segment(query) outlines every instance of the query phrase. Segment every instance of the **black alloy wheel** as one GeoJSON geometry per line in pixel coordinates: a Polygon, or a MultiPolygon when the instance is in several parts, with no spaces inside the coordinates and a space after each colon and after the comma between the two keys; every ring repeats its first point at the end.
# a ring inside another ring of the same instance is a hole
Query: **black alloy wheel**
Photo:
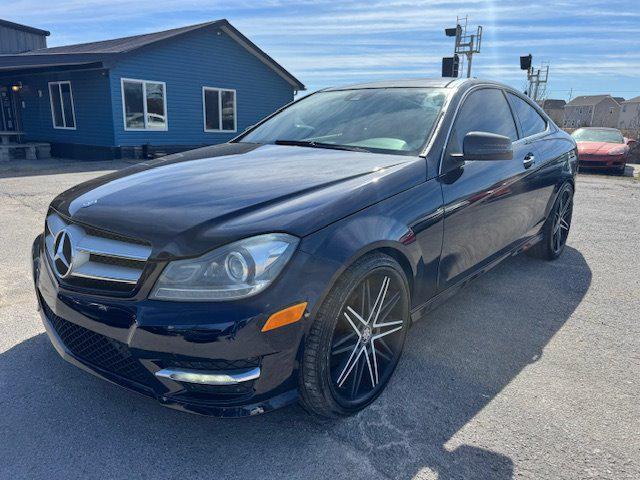
{"type": "Polygon", "coordinates": [[[569,232],[572,218],[573,202],[573,193],[570,188],[565,188],[559,195],[557,207],[554,213],[553,230],[552,245],[553,253],[557,256],[559,256],[564,248],[569,232]]]}
{"type": "Polygon", "coordinates": [[[384,387],[397,363],[403,347],[406,323],[403,319],[405,297],[401,282],[394,273],[386,269],[379,269],[364,277],[353,291],[345,303],[336,323],[331,342],[331,351],[328,359],[331,376],[332,392],[339,403],[347,407],[355,407],[366,402],[377,394],[384,387]]]}
{"type": "Polygon", "coordinates": [[[554,205],[542,229],[542,239],[535,245],[526,252],[531,256],[546,260],[555,260],[561,255],[565,247],[571,226],[573,209],[573,199],[574,191],[571,184],[567,183],[561,187],[554,205]]]}
{"type": "Polygon", "coordinates": [[[343,416],[355,413],[374,401],[386,386],[400,358],[409,324],[409,293],[407,280],[402,269],[393,258],[381,254],[373,254],[358,261],[346,271],[336,284],[323,304],[311,329],[306,343],[301,374],[301,394],[303,406],[312,412],[327,417],[343,416]]]}

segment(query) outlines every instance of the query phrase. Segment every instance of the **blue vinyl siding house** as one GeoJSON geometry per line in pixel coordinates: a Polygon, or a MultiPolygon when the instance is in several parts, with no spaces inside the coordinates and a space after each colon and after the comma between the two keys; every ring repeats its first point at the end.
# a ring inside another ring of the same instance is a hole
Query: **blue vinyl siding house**
{"type": "Polygon", "coordinates": [[[39,49],[15,55],[0,55],[0,90],[12,96],[17,121],[14,129],[24,132],[27,140],[51,143],[53,155],[88,159],[130,157],[167,153],[227,141],[292,100],[296,92],[305,89],[304,85],[225,20],[221,20],[162,32],[78,45],[39,49]]]}

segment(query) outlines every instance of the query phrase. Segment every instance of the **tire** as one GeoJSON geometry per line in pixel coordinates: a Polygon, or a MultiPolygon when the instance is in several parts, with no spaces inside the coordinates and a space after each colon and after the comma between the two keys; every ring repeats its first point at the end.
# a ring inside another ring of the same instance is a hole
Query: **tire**
{"type": "Polygon", "coordinates": [[[363,257],[347,268],[332,288],[317,313],[305,342],[299,378],[300,402],[305,409],[312,414],[327,418],[334,418],[352,415],[363,409],[375,400],[385,388],[400,358],[410,321],[409,310],[409,289],[406,277],[401,267],[392,257],[379,253],[373,253],[363,257]]]}
{"type": "Polygon", "coordinates": [[[559,258],[564,249],[570,229],[573,209],[573,197],[574,191],[571,184],[566,183],[560,189],[553,207],[542,229],[543,237],[539,242],[527,251],[527,254],[533,257],[551,261],[559,258]],[[559,229],[561,235],[559,244],[556,235],[559,229]],[[562,221],[559,217],[559,214],[563,214],[562,221]]]}

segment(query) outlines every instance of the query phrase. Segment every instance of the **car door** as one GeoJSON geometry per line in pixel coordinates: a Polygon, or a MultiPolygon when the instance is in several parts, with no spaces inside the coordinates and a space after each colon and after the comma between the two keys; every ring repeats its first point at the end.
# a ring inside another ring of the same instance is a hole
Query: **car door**
{"type": "Polygon", "coordinates": [[[550,126],[548,122],[527,99],[513,92],[507,92],[507,97],[510,103],[519,127],[520,137],[518,144],[533,155],[525,165],[525,171],[521,180],[522,185],[521,192],[523,212],[526,217],[527,230],[524,235],[531,235],[537,232],[544,221],[546,208],[549,200],[553,195],[558,176],[554,168],[549,168],[550,162],[565,150],[558,151],[558,142],[548,141],[546,138],[550,130],[550,126]]]}
{"type": "Polygon", "coordinates": [[[528,227],[527,207],[522,204],[522,186],[519,182],[529,158],[535,158],[535,151],[523,142],[519,142],[518,129],[510,106],[503,91],[498,88],[480,87],[467,94],[457,112],[441,162],[441,182],[445,213],[443,246],[439,272],[439,289],[445,289],[484,265],[489,263],[523,236],[528,227]],[[460,162],[454,155],[462,153],[462,143],[465,135],[472,131],[487,132],[506,136],[512,139],[514,152],[513,160],[477,161],[460,162]]]}

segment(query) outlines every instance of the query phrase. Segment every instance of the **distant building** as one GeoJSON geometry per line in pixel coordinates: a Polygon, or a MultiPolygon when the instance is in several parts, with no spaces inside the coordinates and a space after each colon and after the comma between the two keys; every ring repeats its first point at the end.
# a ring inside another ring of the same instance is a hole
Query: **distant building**
{"type": "Polygon", "coordinates": [[[96,159],[157,155],[225,142],[294,99],[295,92],[306,89],[303,84],[226,20],[219,20],[165,31],[89,43],[38,49],[18,54],[0,55],[0,90],[7,100],[5,116],[0,116],[0,129],[21,131],[29,142],[49,142],[54,156],[96,159]]]}
{"type": "Polygon", "coordinates": [[[622,130],[640,130],[640,96],[624,101],[622,104],[619,118],[618,127],[622,130]]]}
{"type": "Polygon", "coordinates": [[[49,31],[43,30],[28,26],[0,19],[0,54],[17,54],[32,50],[46,48],[46,37],[50,35],[49,31]]]}
{"type": "Polygon", "coordinates": [[[545,99],[540,102],[540,105],[542,108],[557,125],[562,126],[564,121],[564,108],[566,104],[566,100],[552,99],[545,99]]]}
{"type": "Polygon", "coordinates": [[[568,128],[591,127],[604,127],[617,128],[621,106],[611,95],[591,95],[589,96],[579,96],[570,101],[564,108],[564,117],[563,126],[568,128]]]}

